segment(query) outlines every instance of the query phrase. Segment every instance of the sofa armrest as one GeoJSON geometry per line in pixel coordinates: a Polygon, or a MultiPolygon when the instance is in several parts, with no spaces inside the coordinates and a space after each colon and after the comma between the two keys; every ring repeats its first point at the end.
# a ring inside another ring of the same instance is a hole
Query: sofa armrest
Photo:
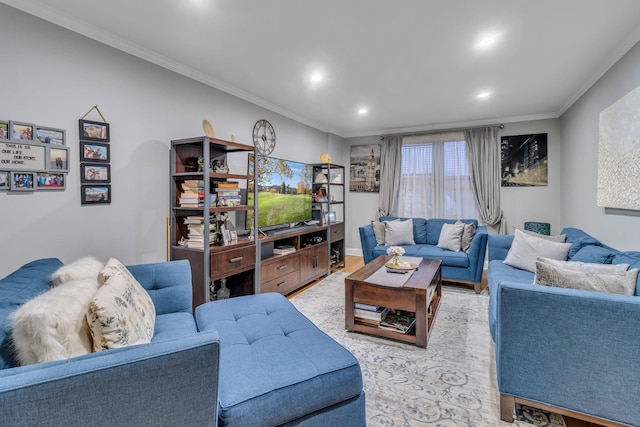
{"type": "Polygon", "coordinates": [[[371,224],[367,224],[367,225],[359,227],[360,239],[364,261],[365,265],[374,259],[373,250],[377,245],[377,243],[373,229],[373,227],[371,224]]]}
{"type": "Polygon", "coordinates": [[[0,370],[0,425],[17,427],[42,425],[87,426],[195,425],[202,426],[216,426],[219,358],[219,344],[217,331],[207,331],[175,339],[95,353],[67,360],[0,370]]]}
{"type": "Polygon", "coordinates": [[[488,237],[488,261],[499,260],[503,260],[505,259],[514,239],[514,235],[506,235],[490,234],[488,237]]]}
{"type": "Polygon", "coordinates": [[[500,393],[543,403],[630,425],[640,425],[640,395],[640,341],[637,336],[640,325],[640,297],[513,283],[502,281],[497,288],[496,360],[498,381],[500,393]]]}
{"type": "Polygon", "coordinates": [[[470,275],[470,280],[477,283],[481,283],[486,253],[487,239],[488,235],[486,226],[478,226],[475,234],[468,251],[470,275]]]}

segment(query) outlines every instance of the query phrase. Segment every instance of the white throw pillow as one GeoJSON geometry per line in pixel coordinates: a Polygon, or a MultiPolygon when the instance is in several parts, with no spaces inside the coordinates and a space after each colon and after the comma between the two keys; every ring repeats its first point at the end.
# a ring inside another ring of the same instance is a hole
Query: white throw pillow
{"type": "Polygon", "coordinates": [[[523,232],[531,236],[532,236],[556,242],[563,243],[566,241],[566,235],[563,234],[559,235],[545,235],[531,231],[527,230],[520,230],[523,232]]]}
{"type": "Polygon", "coordinates": [[[631,296],[635,294],[636,282],[639,269],[623,270],[619,268],[610,268],[606,269],[598,268],[589,268],[585,270],[580,270],[573,266],[567,265],[574,263],[569,262],[563,267],[550,263],[538,260],[536,264],[536,276],[535,283],[539,285],[586,290],[619,294],[631,296]]]}
{"type": "Polygon", "coordinates": [[[546,258],[542,257],[538,257],[536,262],[550,264],[565,269],[593,273],[599,273],[622,272],[627,271],[630,266],[631,265],[623,263],[617,264],[612,264],[590,263],[575,261],[565,261],[546,258]]]}
{"type": "Polygon", "coordinates": [[[87,314],[87,320],[91,330],[94,351],[99,351],[139,344],[149,343],[153,337],[156,312],[152,301],[149,295],[122,263],[115,259],[111,258],[99,275],[101,286],[93,299],[89,304],[87,314]]]}
{"type": "Polygon", "coordinates": [[[461,223],[451,224],[445,223],[442,227],[437,245],[438,247],[456,252],[461,251],[462,237],[464,230],[464,224],[460,222],[461,223]]]}
{"type": "Polygon", "coordinates": [[[415,245],[415,242],[413,238],[413,222],[411,218],[407,220],[395,221],[383,221],[385,228],[385,245],[389,246],[396,245],[415,245]]]}
{"type": "Polygon", "coordinates": [[[504,261],[505,264],[521,269],[535,273],[536,269],[536,261],[538,257],[542,257],[559,260],[566,260],[572,243],[559,243],[529,235],[516,228],[514,238],[512,244],[504,261]]]}
{"type": "Polygon", "coordinates": [[[13,344],[17,361],[23,365],[66,359],[92,352],[92,342],[85,316],[87,304],[98,290],[98,275],[103,267],[102,263],[91,257],[86,257],[61,267],[51,275],[52,287],[47,291],[29,300],[10,315],[13,344]]]}

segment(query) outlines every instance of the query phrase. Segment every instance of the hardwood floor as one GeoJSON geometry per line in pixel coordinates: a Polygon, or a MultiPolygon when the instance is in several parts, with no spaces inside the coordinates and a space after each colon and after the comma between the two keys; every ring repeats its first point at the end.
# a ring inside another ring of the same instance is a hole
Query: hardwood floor
{"type": "MultiPolygon", "coordinates": [[[[355,271],[364,265],[363,257],[357,256],[353,256],[347,255],[345,259],[345,267],[339,270],[347,273],[351,273],[355,271]]],[[[597,424],[573,418],[567,416],[563,416],[565,423],[567,427],[604,427],[600,424],[597,424]]],[[[482,287],[483,290],[488,288],[487,284],[486,269],[483,274],[482,287]]],[[[313,285],[318,282],[314,282],[297,292],[301,292],[313,285]]]]}

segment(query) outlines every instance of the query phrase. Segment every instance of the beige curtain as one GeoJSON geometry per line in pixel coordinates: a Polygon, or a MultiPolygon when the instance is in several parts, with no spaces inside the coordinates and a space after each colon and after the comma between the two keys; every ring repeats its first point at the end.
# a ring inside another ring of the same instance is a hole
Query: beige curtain
{"type": "Polygon", "coordinates": [[[394,215],[398,193],[399,193],[401,176],[402,137],[398,136],[388,136],[383,139],[381,147],[380,182],[379,209],[375,219],[382,215],[394,215]]]}
{"type": "Polygon", "coordinates": [[[500,234],[506,234],[507,230],[506,220],[501,209],[500,198],[501,170],[500,143],[498,139],[498,127],[493,125],[488,127],[469,129],[465,131],[465,138],[467,146],[467,153],[470,169],[472,188],[477,201],[482,221],[490,228],[500,234]]]}

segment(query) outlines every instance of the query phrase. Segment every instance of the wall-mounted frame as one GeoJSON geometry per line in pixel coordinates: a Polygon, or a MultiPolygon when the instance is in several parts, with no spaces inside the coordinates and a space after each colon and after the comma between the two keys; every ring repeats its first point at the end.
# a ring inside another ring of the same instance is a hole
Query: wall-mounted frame
{"type": "Polygon", "coordinates": [[[81,162],[103,162],[105,163],[110,162],[110,145],[101,143],[84,141],[80,141],[80,158],[81,162]]]}
{"type": "Polygon", "coordinates": [[[37,171],[46,171],[48,159],[45,145],[31,143],[10,141],[8,142],[0,142],[0,168],[4,170],[37,171]]]}
{"type": "Polygon", "coordinates": [[[111,185],[81,185],[81,204],[107,204],[111,203],[111,185]]]}
{"type": "Polygon", "coordinates": [[[10,121],[10,140],[15,141],[30,142],[34,140],[35,129],[35,125],[33,124],[15,121],[10,121]]]}
{"type": "Polygon", "coordinates": [[[66,145],[66,131],[62,129],[58,129],[47,127],[36,126],[35,136],[36,141],[47,144],[51,144],[55,145],[64,146],[66,145]]]}
{"type": "Polygon", "coordinates": [[[111,174],[110,173],[110,164],[105,164],[83,163],[80,165],[81,173],[81,183],[109,183],[111,174]]]}
{"type": "Polygon", "coordinates": [[[79,130],[80,140],[92,141],[101,142],[110,142],[109,124],[101,122],[91,121],[80,119],[79,122],[79,130]]]}
{"type": "Polygon", "coordinates": [[[7,120],[0,120],[0,142],[8,142],[10,139],[10,122],[7,120]]]}
{"type": "Polygon", "coordinates": [[[66,187],[66,173],[58,173],[38,172],[36,178],[36,190],[64,190],[66,187]]]}
{"type": "Polygon", "coordinates": [[[69,172],[69,164],[68,159],[69,149],[58,147],[50,146],[47,147],[48,153],[48,161],[47,165],[49,171],[54,172],[69,172]]]}
{"type": "Polygon", "coordinates": [[[35,191],[35,172],[17,172],[15,171],[10,173],[10,191],[35,191]]]}
{"type": "Polygon", "coordinates": [[[9,190],[10,182],[10,172],[8,171],[0,171],[0,191],[3,190],[9,190]]]}

